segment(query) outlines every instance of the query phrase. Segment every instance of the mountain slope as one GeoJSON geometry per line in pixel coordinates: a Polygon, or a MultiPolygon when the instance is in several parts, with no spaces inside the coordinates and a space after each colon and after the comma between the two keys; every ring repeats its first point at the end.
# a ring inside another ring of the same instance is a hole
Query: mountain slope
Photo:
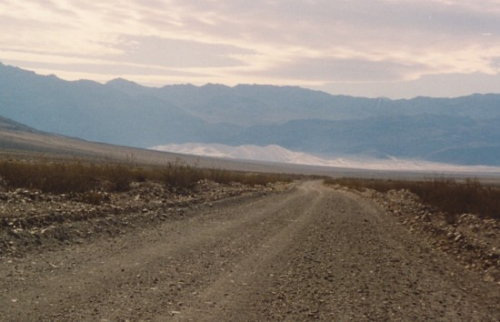
{"type": "Polygon", "coordinates": [[[104,84],[84,80],[69,82],[53,76],[41,76],[31,72],[0,64],[0,114],[11,119],[41,130],[89,140],[139,147],[147,147],[172,143],[185,143],[192,142],[237,145],[247,144],[262,145],[276,144],[292,150],[331,155],[360,155],[386,158],[390,157],[424,159],[462,164],[500,165],[499,149],[500,131],[500,94],[474,95],[456,98],[429,98],[421,97],[409,100],[372,99],[330,95],[326,93],[301,88],[254,85],[240,85],[233,87],[211,84],[199,87],[191,85],[174,85],[151,89],[123,79],[116,79],[104,84]]]}
{"type": "Polygon", "coordinates": [[[0,116],[0,131],[17,131],[34,132],[38,132],[38,131],[32,128],[4,117],[0,116]]]}
{"type": "Polygon", "coordinates": [[[295,150],[315,153],[341,155],[361,155],[373,157],[388,157],[395,156],[405,158],[413,158],[464,164],[481,164],[477,155],[475,163],[466,151],[482,148],[484,160],[488,160],[488,164],[499,164],[500,154],[493,148],[500,146],[500,133],[498,126],[500,119],[495,119],[487,121],[478,121],[463,117],[438,116],[434,115],[420,115],[418,116],[397,116],[356,120],[338,121],[316,120],[298,120],[279,125],[268,126],[264,125],[251,127],[230,139],[229,143],[233,145],[251,144],[264,145],[276,144],[295,150]],[[463,153],[446,154],[443,151],[460,151],[463,153]]]}
{"type": "Polygon", "coordinates": [[[476,120],[483,120],[495,117],[500,117],[500,95],[494,94],[479,94],[456,98],[437,98],[419,97],[412,99],[392,100],[381,98],[372,99],[329,94],[298,87],[258,85],[238,85],[234,87],[211,84],[199,87],[191,85],[171,85],[160,88],[148,88],[120,79],[106,83],[110,87],[126,91],[135,95],[147,94],[173,103],[184,110],[209,122],[227,122],[244,126],[264,124],[283,123],[294,120],[303,119],[341,120],[361,119],[395,115],[412,116],[427,114],[446,116],[458,116],[469,117],[476,120]]]}
{"type": "Polygon", "coordinates": [[[123,91],[113,89],[94,82],[88,81],[67,82],[52,76],[41,76],[15,68],[0,66],[0,108],[2,115],[28,125],[47,131],[86,139],[111,143],[138,146],[147,146],[162,143],[169,140],[195,139],[198,133],[192,129],[198,129],[202,133],[210,131],[211,127],[205,125],[204,121],[189,114],[170,103],[153,96],[141,95],[129,95],[123,91]]]}
{"type": "Polygon", "coordinates": [[[249,162],[233,161],[163,152],[92,142],[39,131],[30,127],[21,124],[0,116],[0,158],[5,155],[9,158],[19,156],[29,159],[40,155],[48,159],[80,158],[110,162],[132,162],[136,164],[146,164],[163,166],[169,163],[180,163],[208,168],[225,169],[243,171],[274,172],[285,171],[292,173],[323,174],[339,171],[331,168],[327,170],[316,167],[277,165],[249,162]]]}

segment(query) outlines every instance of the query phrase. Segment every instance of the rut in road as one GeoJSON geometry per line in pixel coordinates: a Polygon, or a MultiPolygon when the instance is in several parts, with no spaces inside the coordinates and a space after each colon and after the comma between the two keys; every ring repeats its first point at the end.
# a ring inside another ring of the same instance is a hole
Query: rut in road
{"type": "Polygon", "coordinates": [[[220,205],[210,209],[194,210],[186,219],[168,222],[156,227],[110,239],[66,248],[0,264],[0,320],[90,320],[107,319],[200,321],[311,320],[384,320],[388,319],[499,320],[499,286],[481,281],[480,277],[466,271],[444,255],[433,251],[411,235],[372,203],[353,194],[324,187],[320,182],[305,182],[289,192],[270,195],[234,204],[220,205]]]}

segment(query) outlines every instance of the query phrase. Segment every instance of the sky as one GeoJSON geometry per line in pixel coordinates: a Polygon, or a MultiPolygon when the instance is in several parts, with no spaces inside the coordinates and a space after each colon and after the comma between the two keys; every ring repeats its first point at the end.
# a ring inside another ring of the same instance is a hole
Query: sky
{"type": "Polygon", "coordinates": [[[185,83],[197,84],[218,83],[232,86],[240,83],[286,85],[294,85],[321,90],[331,93],[373,97],[407,98],[417,96],[451,97],[476,93],[500,92],[500,0],[251,0],[129,0],[125,1],[51,0],[0,0],[0,62],[46,74],[54,74],[67,80],[88,79],[103,82],[120,77],[148,86],[185,83]]]}

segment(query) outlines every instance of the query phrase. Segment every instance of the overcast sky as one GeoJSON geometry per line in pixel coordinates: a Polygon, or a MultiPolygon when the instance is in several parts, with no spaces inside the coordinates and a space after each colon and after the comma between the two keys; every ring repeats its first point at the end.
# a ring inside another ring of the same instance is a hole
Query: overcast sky
{"type": "Polygon", "coordinates": [[[252,83],[300,86],[324,90],[334,94],[347,94],[365,96],[410,97],[422,95],[433,96],[455,96],[473,93],[500,92],[500,0],[281,0],[129,0],[125,1],[53,0],[0,0],[0,61],[44,74],[55,74],[64,79],[90,79],[102,82],[119,77],[154,86],[177,83],[192,83],[200,85],[208,82],[225,84],[252,83]]]}

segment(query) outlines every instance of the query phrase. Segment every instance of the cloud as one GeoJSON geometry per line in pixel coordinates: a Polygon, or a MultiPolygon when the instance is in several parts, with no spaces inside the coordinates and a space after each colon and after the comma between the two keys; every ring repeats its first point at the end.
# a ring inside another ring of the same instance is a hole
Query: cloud
{"type": "Polygon", "coordinates": [[[233,55],[248,55],[253,53],[252,51],[228,45],[214,44],[209,44],[193,41],[155,37],[127,36],[122,36],[118,48],[123,52],[120,56],[115,58],[121,61],[140,63],[147,64],[153,62],[158,65],[180,68],[187,67],[217,67],[240,66],[246,65],[246,62],[233,58],[233,55]]]}
{"type": "Polygon", "coordinates": [[[500,56],[498,57],[492,58],[491,61],[491,65],[494,70],[499,73],[500,73],[500,56]]]}
{"type": "Polygon", "coordinates": [[[333,82],[337,81],[352,82],[383,81],[404,80],[402,79],[414,78],[414,74],[422,74],[430,68],[420,64],[407,64],[389,61],[374,61],[359,59],[342,59],[325,57],[327,58],[309,58],[293,61],[287,64],[283,64],[262,72],[267,73],[275,76],[295,79],[299,81],[302,80],[311,80],[333,82]]]}
{"type": "MultiPolygon", "coordinates": [[[[179,80],[190,81],[188,75],[206,75],[205,82],[238,83],[264,83],[326,86],[332,82],[355,86],[355,82],[378,82],[380,86],[389,81],[405,82],[430,75],[472,75],[479,73],[494,75],[499,73],[497,60],[500,55],[500,3],[496,0],[475,1],[429,0],[291,0],[287,1],[265,0],[200,1],[196,0],[132,0],[128,1],[36,0],[27,1],[1,0],[0,5],[0,50],[20,53],[17,59],[21,67],[40,63],[37,71],[52,68],[45,64],[55,57],[71,57],[75,59],[94,59],[114,66],[105,73],[115,73],[122,66],[121,74],[136,75],[135,81],[149,78],[149,84],[174,78],[167,76],[169,70],[186,73],[179,80]],[[142,70],[130,71],[130,65],[148,66],[142,70]],[[26,53],[37,54],[30,58],[26,53]]],[[[75,64],[71,74],[92,75],[94,69],[75,64]]],[[[69,72],[67,64],[63,68],[55,66],[53,72],[69,72]]],[[[0,60],[13,59],[0,53],[0,60]]],[[[200,78],[193,76],[191,82],[200,83],[200,78]]],[[[98,79],[104,74],[95,72],[98,79]]]]}

